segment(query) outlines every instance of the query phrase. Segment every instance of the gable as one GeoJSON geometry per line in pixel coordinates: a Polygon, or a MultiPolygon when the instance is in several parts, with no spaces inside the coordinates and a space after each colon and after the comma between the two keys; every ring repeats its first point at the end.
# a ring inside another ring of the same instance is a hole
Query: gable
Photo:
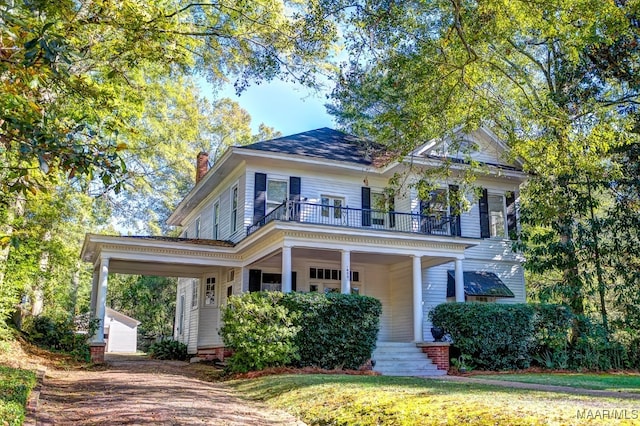
{"type": "Polygon", "coordinates": [[[425,158],[436,159],[441,159],[446,158],[461,163],[469,161],[469,157],[473,160],[488,165],[515,170],[522,170],[522,165],[517,161],[512,161],[508,159],[509,149],[493,132],[486,128],[481,128],[468,134],[459,132],[455,132],[453,138],[449,137],[438,140],[433,140],[423,145],[414,151],[414,155],[425,158]]]}

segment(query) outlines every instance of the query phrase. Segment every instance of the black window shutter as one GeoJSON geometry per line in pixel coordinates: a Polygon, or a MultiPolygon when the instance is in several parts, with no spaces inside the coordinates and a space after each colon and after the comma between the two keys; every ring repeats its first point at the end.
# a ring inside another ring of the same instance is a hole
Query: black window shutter
{"type": "Polygon", "coordinates": [[[449,185],[450,198],[455,200],[454,204],[450,205],[451,215],[452,222],[451,220],[452,227],[451,234],[454,236],[461,236],[461,222],[460,209],[461,211],[460,200],[458,199],[459,193],[459,185],[449,185]]]}
{"type": "Polygon", "coordinates": [[[299,203],[301,199],[301,178],[297,177],[291,176],[289,180],[289,200],[293,202],[291,214],[291,219],[298,222],[300,215],[300,205],[299,203]]]}
{"type": "Polygon", "coordinates": [[[516,205],[516,196],[515,192],[509,192],[506,194],[507,214],[507,218],[508,234],[510,239],[515,240],[517,239],[517,228],[516,205]]]}
{"type": "Polygon", "coordinates": [[[250,269],[249,274],[249,292],[257,292],[261,290],[261,282],[262,276],[261,270],[250,269]]]}
{"type": "Polygon", "coordinates": [[[396,223],[395,210],[395,198],[393,197],[389,199],[389,206],[388,204],[389,210],[389,227],[391,228],[395,228],[396,223]]]}
{"type": "Polygon", "coordinates": [[[371,226],[371,193],[369,187],[363,187],[361,192],[362,196],[362,226],[371,226]]]}
{"type": "Polygon", "coordinates": [[[291,176],[289,180],[289,199],[292,201],[300,201],[301,187],[301,179],[302,178],[298,177],[291,176]]]}
{"type": "Polygon", "coordinates": [[[293,292],[297,291],[297,275],[296,271],[292,271],[291,274],[291,289],[293,292]]]}
{"type": "Polygon", "coordinates": [[[488,199],[488,193],[487,189],[482,189],[482,196],[479,201],[479,214],[480,222],[481,238],[489,238],[490,236],[489,218],[488,199]]]}
{"type": "Polygon", "coordinates": [[[266,191],[267,175],[263,173],[255,173],[254,190],[254,206],[253,223],[255,224],[265,216],[266,210],[266,191]]]}

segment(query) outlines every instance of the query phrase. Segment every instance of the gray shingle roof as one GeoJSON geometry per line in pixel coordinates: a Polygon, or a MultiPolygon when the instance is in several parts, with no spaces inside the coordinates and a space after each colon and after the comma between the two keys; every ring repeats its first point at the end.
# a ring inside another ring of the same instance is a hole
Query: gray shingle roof
{"type": "Polygon", "coordinates": [[[348,162],[366,165],[371,165],[374,157],[375,143],[335,130],[326,127],[318,129],[243,146],[238,148],[288,154],[348,162]]]}

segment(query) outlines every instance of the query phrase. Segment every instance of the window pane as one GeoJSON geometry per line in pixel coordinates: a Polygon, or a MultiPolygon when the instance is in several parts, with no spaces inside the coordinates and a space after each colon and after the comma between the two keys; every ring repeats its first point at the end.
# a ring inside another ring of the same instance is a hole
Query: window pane
{"type": "Polygon", "coordinates": [[[490,228],[490,235],[493,237],[505,237],[505,224],[504,201],[504,197],[501,195],[489,195],[488,198],[489,222],[490,228]]]}
{"type": "Polygon", "coordinates": [[[334,218],[341,218],[342,211],[341,210],[342,204],[342,200],[340,199],[334,199],[334,208],[335,206],[334,213],[334,218]]]}
{"type": "Polygon", "coordinates": [[[284,181],[268,180],[267,187],[267,199],[268,201],[280,204],[280,203],[284,202],[287,197],[287,182],[284,181]]]}

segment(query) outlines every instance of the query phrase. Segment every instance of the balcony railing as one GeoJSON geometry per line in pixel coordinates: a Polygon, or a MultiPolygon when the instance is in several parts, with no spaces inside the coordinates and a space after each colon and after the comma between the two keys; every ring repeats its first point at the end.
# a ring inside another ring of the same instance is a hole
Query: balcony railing
{"type": "Polygon", "coordinates": [[[456,217],[437,215],[427,215],[370,209],[361,209],[296,201],[286,201],[247,228],[247,235],[251,234],[263,226],[273,221],[295,222],[338,227],[383,230],[399,232],[446,236],[453,236],[460,235],[459,228],[459,222],[456,217]]]}

